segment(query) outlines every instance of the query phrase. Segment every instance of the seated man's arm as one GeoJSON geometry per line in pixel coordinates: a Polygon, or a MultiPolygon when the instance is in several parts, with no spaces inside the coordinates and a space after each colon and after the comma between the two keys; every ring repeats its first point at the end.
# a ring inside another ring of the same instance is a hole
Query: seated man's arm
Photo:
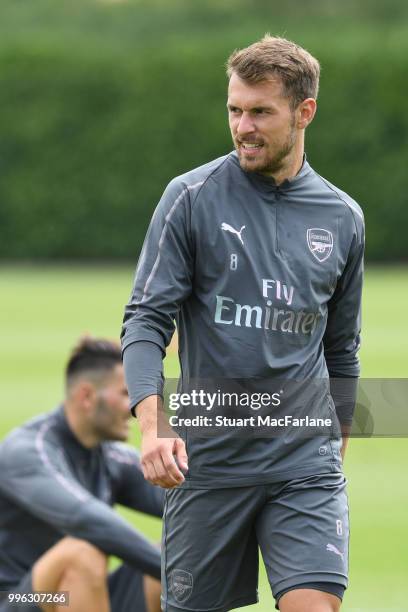
{"type": "Polygon", "coordinates": [[[64,466],[64,456],[59,447],[46,439],[46,432],[37,432],[36,437],[32,433],[24,434],[19,430],[9,436],[0,446],[0,489],[3,494],[30,513],[67,535],[88,541],[108,555],[115,555],[143,572],[160,579],[160,551],[132,527],[109,506],[95,497],[79,484],[64,466]]]}
{"type": "Polygon", "coordinates": [[[115,470],[116,490],[116,502],[133,509],[153,516],[162,517],[163,511],[165,493],[163,489],[152,485],[145,480],[141,467],[138,452],[134,449],[123,444],[115,444],[108,450],[108,458],[110,463],[115,470]]]}

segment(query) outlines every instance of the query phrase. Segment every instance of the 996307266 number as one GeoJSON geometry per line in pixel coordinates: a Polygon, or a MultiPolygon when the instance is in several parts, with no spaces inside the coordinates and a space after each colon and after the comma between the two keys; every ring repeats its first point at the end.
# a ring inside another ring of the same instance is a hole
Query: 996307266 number
{"type": "Polygon", "coordinates": [[[39,604],[44,603],[64,605],[69,606],[69,591],[51,592],[36,592],[29,592],[25,593],[17,592],[9,592],[7,595],[7,599],[9,603],[22,604],[39,604]]]}

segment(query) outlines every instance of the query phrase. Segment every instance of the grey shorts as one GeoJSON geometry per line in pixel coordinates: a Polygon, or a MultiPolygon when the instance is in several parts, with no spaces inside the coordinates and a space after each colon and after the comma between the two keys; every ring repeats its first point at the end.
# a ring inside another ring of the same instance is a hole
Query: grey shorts
{"type": "MultiPolygon", "coordinates": [[[[146,612],[146,609],[143,584],[143,574],[139,571],[125,564],[123,564],[108,575],[108,585],[110,600],[111,612],[146,612]]],[[[0,612],[37,612],[41,609],[35,604],[21,603],[9,603],[7,599],[7,595],[3,594],[3,599],[0,603],[0,612]]],[[[27,594],[33,592],[31,572],[30,570],[12,590],[13,593],[27,594]]],[[[67,612],[69,612],[69,606],[67,606],[67,612]]]]}
{"type": "Polygon", "coordinates": [[[164,517],[162,559],[162,604],[164,612],[176,612],[180,610],[222,612],[257,602],[258,570],[258,548],[262,554],[274,598],[278,600],[284,593],[302,586],[334,593],[341,598],[348,582],[348,553],[349,523],[345,476],[340,473],[311,476],[286,482],[249,487],[222,489],[174,489],[167,492],[164,517]]]}

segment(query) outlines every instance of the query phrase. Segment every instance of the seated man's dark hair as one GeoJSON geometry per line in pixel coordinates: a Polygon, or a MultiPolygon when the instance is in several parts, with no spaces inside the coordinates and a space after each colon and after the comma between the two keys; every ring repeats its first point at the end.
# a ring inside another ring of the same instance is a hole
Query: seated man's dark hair
{"type": "Polygon", "coordinates": [[[68,384],[79,375],[83,373],[99,373],[109,371],[122,362],[121,351],[120,345],[113,341],[102,338],[94,338],[90,336],[84,336],[79,341],[71,353],[66,368],[66,379],[68,384]]]}

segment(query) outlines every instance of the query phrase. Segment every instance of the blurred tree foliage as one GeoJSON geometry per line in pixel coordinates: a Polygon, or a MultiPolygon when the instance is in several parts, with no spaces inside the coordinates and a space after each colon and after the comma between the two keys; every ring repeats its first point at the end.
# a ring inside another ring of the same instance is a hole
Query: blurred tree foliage
{"type": "Polygon", "coordinates": [[[224,61],[234,48],[246,46],[268,31],[291,38],[306,47],[321,60],[322,74],[318,116],[307,133],[307,152],[314,169],[352,195],[364,208],[367,226],[367,259],[387,261],[407,259],[407,156],[408,116],[406,109],[408,54],[408,4],[403,0],[341,0],[288,0],[285,4],[264,0],[143,0],[135,1],[43,0],[2,0],[0,15],[0,254],[3,259],[137,258],[150,216],[167,182],[172,177],[229,151],[232,147],[226,122],[224,61]]]}

